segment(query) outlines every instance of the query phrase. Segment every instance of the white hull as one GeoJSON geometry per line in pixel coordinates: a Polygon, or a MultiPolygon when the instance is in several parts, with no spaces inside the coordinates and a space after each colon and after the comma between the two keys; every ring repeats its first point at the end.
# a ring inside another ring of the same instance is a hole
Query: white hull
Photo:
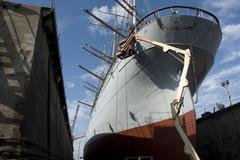
{"type": "MultiPolygon", "coordinates": [[[[111,133],[110,124],[115,133],[137,127],[138,124],[132,119],[129,112],[133,113],[138,120],[139,125],[146,125],[171,118],[170,104],[175,97],[178,84],[178,79],[180,68],[174,68],[172,65],[169,69],[164,66],[165,56],[160,53],[153,53],[163,60],[156,64],[158,69],[157,76],[160,84],[156,84],[146,72],[138,63],[140,63],[134,57],[130,57],[124,60],[118,60],[113,66],[110,73],[106,79],[98,98],[92,113],[92,117],[89,124],[90,127],[87,131],[86,138],[88,139],[96,134],[107,133],[111,133]],[[157,85],[163,85],[160,87],[157,85]],[[172,73],[169,71],[172,70],[172,73]]],[[[181,113],[185,113],[194,109],[193,106],[192,97],[188,88],[185,93],[184,106],[181,113]]],[[[174,63],[178,63],[173,59],[174,63]]],[[[153,67],[157,67],[154,64],[153,67]]],[[[155,71],[155,68],[151,69],[155,71]]]]}
{"type": "MultiPolygon", "coordinates": [[[[135,155],[142,154],[148,149],[142,150],[137,145],[145,145],[152,149],[145,153],[150,154],[159,159],[184,159],[183,145],[172,122],[171,115],[170,104],[175,98],[180,76],[184,65],[171,55],[165,54],[162,50],[151,45],[142,42],[137,44],[137,49],[138,53],[123,60],[118,59],[114,62],[102,84],[99,94],[95,102],[88,128],[86,134],[87,145],[85,147],[85,156],[89,159],[98,155],[114,157],[120,158],[130,154],[135,155]],[[179,151],[174,154],[164,153],[164,149],[171,150],[172,145],[179,151]],[[161,147],[162,151],[160,156],[156,147],[161,147]],[[125,144],[129,145],[136,144],[127,150],[125,144]],[[111,134],[116,140],[111,140],[111,134]],[[115,142],[122,138],[122,142],[115,142]],[[112,149],[112,156],[108,151],[112,149]],[[141,135],[137,133],[140,128],[141,135]],[[107,145],[108,148],[100,150],[107,145]],[[119,144],[113,149],[114,144],[119,144]],[[109,145],[109,141],[115,143],[109,145]],[[128,137],[120,137],[123,135],[128,137]],[[137,137],[141,139],[133,139],[137,137]],[[145,141],[149,138],[149,142],[145,141]],[[129,144],[128,141],[133,141],[129,144]]],[[[221,39],[221,32],[218,25],[206,19],[198,18],[198,23],[194,28],[190,28],[196,17],[184,15],[180,17],[168,16],[162,17],[161,22],[167,27],[162,29],[158,22],[154,21],[142,27],[136,33],[148,39],[158,41],[183,48],[187,46],[191,46],[191,50],[194,60],[187,75],[189,82],[189,87],[185,89],[184,98],[184,103],[180,113],[182,117],[181,121],[187,135],[194,144],[195,133],[195,117],[194,106],[192,96],[195,92],[211,67],[216,51],[221,39]],[[176,27],[179,17],[183,22],[182,30],[176,27]],[[192,67],[195,66],[195,73],[192,67]],[[191,37],[186,37],[187,33],[191,37]]]]}

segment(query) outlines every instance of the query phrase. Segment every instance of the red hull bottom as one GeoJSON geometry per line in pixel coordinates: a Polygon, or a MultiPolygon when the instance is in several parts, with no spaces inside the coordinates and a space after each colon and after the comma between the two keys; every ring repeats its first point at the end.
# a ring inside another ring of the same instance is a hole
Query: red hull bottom
{"type": "MultiPolygon", "coordinates": [[[[104,134],[100,134],[96,135],[88,141],[85,147],[84,153],[84,160],[123,160],[128,157],[134,157],[145,156],[152,157],[153,160],[184,160],[189,158],[184,152],[184,145],[173,123],[172,119],[169,119],[132,129],[126,130],[119,133],[104,134]]],[[[181,116],[181,123],[193,145],[195,145],[196,126],[195,119],[195,114],[194,110],[191,111],[181,116]]]]}

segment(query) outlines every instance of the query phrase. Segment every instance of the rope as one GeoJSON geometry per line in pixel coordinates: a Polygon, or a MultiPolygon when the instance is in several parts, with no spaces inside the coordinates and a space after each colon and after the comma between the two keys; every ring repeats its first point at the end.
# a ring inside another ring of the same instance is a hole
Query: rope
{"type": "Polygon", "coordinates": [[[51,6],[50,7],[52,11],[56,6],[56,4],[55,0],[51,0],[51,6]]]}
{"type": "Polygon", "coordinates": [[[150,12],[150,8],[146,0],[145,1],[144,0],[146,7],[148,11],[149,12],[150,12]]]}

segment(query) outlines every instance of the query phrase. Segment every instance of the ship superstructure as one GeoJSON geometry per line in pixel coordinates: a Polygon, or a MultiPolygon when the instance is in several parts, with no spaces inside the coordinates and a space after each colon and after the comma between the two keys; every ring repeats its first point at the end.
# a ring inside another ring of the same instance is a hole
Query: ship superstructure
{"type": "MultiPolygon", "coordinates": [[[[172,52],[166,54],[164,50],[155,45],[134,39],[129,43],[128,47],[121,56],[115,56],[107,73],[103,79],[98,93],[94,102],[91,118],[86,135],[87,142],[84,151],[84,157],[86,160],[99,159],[127,159],[142,158],[158,160],[161,159],[186,159],[187,157],[184,151],[184,144],[174,125],[170,104],[174,99],[179,86],[180,78],[183,73],[183,69],[184,65],[182,57],[172,52]]],[[[198,8],[182,6],[172,6],[153,11],[141,19],[139,19],[130,32],[129,36],[119,44],[124,44],[130,39],[133,34],[144,38],[150,40],[173,46],[180,49],[188,49],[191,53],[191,62],[187,74],[188,85],[184,90],[181,110],[179,109],[179,117],[181,125],[192,144],[195,144],[196,127],[194,105],[192,97],[213,64],[216,52],[221,40],[221,31],[218,19],[212,14],[204,10],[198,8]]]]}

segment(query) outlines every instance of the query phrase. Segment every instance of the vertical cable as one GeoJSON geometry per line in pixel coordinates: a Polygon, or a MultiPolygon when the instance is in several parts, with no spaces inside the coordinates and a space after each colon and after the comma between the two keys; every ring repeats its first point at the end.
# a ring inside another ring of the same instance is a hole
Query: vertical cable
{"type": "MultiPolygon", "coordinates": [[[[126,67],[124,67],[125,73],[124,72],[125,76],[125,82],[126,86],[125,84],[125,89],[126,103],[126,126],[127,128],[125,129],[128,129],[128,104],[127,100],[128,102],[127,93],[127,72],[126,67]]],[[[126,66],[126,60],[124,60],[125,64],[126,66]]]]}
{"type": "Polygon", "coordinates": [[[144,0],[146,7],[148,11],[146,12],[150,12],[150,8],[147,2],[147,0],[144,0]]]}

